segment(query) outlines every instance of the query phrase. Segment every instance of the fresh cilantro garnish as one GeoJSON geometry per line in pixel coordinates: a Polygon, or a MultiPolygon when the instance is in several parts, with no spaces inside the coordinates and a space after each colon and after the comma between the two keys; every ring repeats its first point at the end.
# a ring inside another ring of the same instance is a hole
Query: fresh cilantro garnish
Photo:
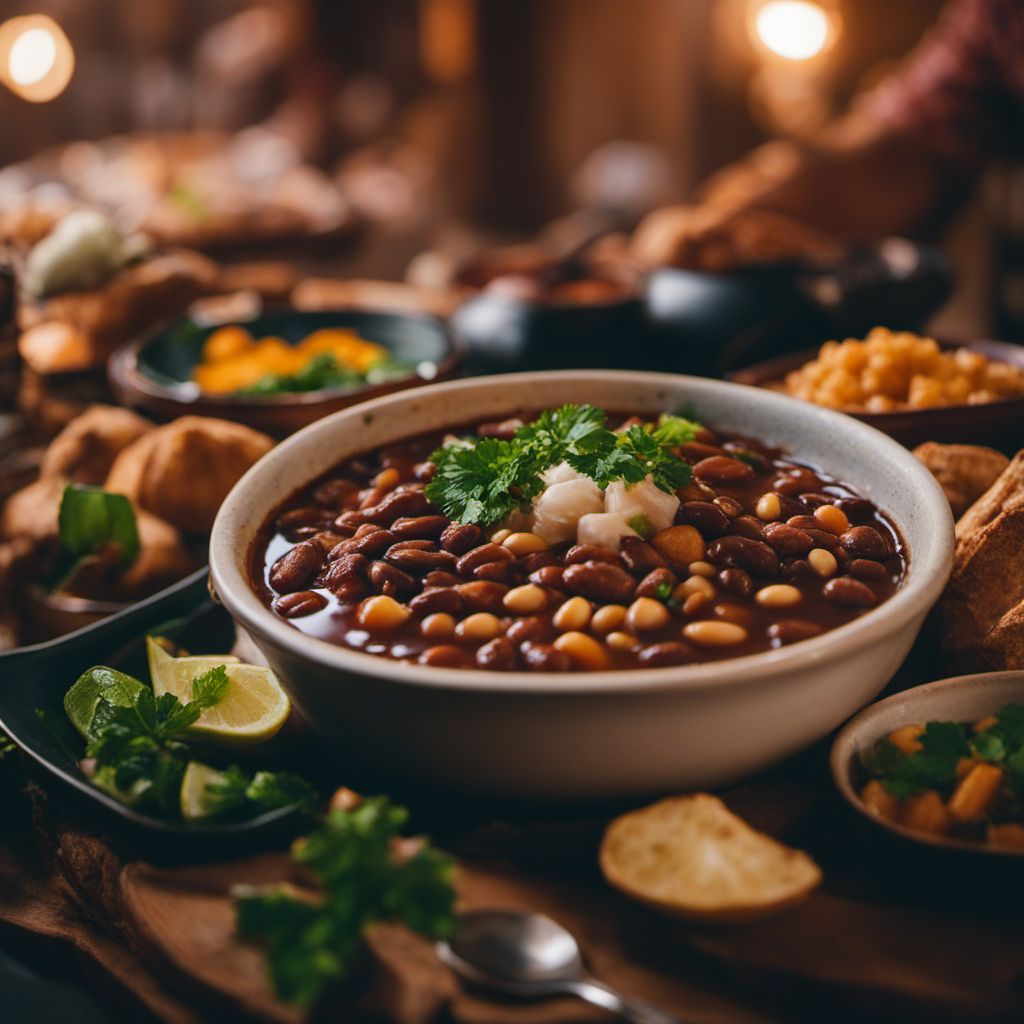
{"type": "Polygon", "coordinates": [[[245,809],[263,811],[292,806],[311,811],[319,801],[319,794],[305,779],[294,773],[260,771],[251,776],[244,772],[237,766],[231,766],[222,772],[219,780],[207,785],[206,792],[212,814],[222,814],[245,809]]]}
{"type": "Polygon", "coordinates": [[[681,445],[693,441],[702,429],[700,424],[692,420],[679,415],[666,414],[659,416],[658,424],[653,433],[655,438],[660,444],[672,447],[681,445]]]}
{"type": "Polygon", "coordinates": [[[888,792],[898,799],[904,799],[926,789],[944,789],[955,784],[957,764],[961,758],[971,756],[966,729],[956,722],[929,722],[920,737],[921,749],[911,754],[904,753],[887,739],[880,740],[866,757],[864,762],[871,773],[878,776],[888,792]]]}
{"type": "Polygon", "coordinates": [[[271,979],[280,999],[304,1006],[312,1005],[330,984],[343,979],[360,956],[365,929],[374,921],[401,921],[415,931],[437,939],[450,931],[453,921],[453,862],[424,841],[402,840],[401,832],[409,813],[382,796],[369,799],[350,810],[332,810],[321,827],[293,848],[293,858],[317,880],[318,890],[307,897],[286,884],[268,887],[235,887],[236,925],[240,936],[265,946],[271,979]]]}
{"type": "Polygon", "coordinates": [[[649,539],[655,531],[647,515],[641,512],[631,517],[627,521],[627,525],[637,533],[643,539],[649,539]]]}
{"type": "Polygon", "coordinates": [[[100,555],[109,555],[122,567],[130,566],[138,556],[140,545],[135,513],[128,498],[123,495],[108,492],[98,487],[70,484],[64,488],[58,516],[58,534],[60,549],[56,579],[65,581],[82,559],[100,555]]]}
{"type": "Polygon", "coordinates": [[[690,467],[670,451],[700,428],[677,417],[663,417],[659,427],[635,425],[617,434],[606,426],[604,411],[590,405],[568,405],[546,412],[518,429],[512,439],[480,438],[467,445],[449,445],[434,452],[430,458],[438,468],[425,493],[453,519],[464,523],[493,524],[518,509],[525,510],[544,487],[541,474],[547,469],[564,461],[603,489],[618,479],[630,486],[650,476],[657,487],[670,493],[690,482],[690,467]]]}

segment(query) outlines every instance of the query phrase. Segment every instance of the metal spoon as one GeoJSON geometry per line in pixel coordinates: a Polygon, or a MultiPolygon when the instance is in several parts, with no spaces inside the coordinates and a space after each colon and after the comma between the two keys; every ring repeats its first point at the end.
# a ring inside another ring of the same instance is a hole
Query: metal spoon
{"type": "Polygon", "coordinates": [[[679,1019],[641,1001],[624,996],[587,973],[575,938],[557,922],[543,915],[500,910],[466,912],[458,917],[452,937],[438,944],[438,954],[443,961],[469,982],[523,998],[540,998],[562,994],[572,994],[590,1003],[616,1013],[635,1024],[683,1024],[679,1019]]]}

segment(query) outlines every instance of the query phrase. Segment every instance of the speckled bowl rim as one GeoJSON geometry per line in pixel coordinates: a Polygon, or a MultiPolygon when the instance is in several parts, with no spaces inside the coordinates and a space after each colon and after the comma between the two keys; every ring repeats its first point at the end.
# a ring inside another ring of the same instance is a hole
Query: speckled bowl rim
{"type": "Polygon", "coordinates": [[[911,453],[886,435],[846,415],[749,386],[705,378],[658,373],[593,370],[570,370],[479,377],[432,385],[353,406],[311,424],[266,453],[238,482],[221,505],[210,536],[210,583],[218,599],[245,629],[300,660],[311,660],[338,671],[408,685],[448,690],[551,694],[616,694],[663,690],[714,691],[725,687],[762,686],[770,679],[822,668],[881,639],[894,636],[931,608],[943,590],[952,564],[953,522],[946,496],[930,472],[911,453]],[[263,605],[240,566],[234,529],[256,520],[261,524],[284,496],[280,494],[247,505],[272,467],[288,465],[292,448],[317,434],[325,438],[389,410],[399,416],[404,403],[437,400],[453,408],[459,392],[505,386],[528,397],[531,382],[578,384],[628,384],[655,389],[685,385],[695,392],[756,401],[805,422],[809,432],[819,425],[840,433],[852,443],[873,446],[897,462],[934,524],[923,545],[911,552],[905,583],[885,603],[849,623],[791,646],[720,661],[678,666],[560,674],[437,668],[397,661],[344,648],[300,632],[263,605]]]}
{"type": "MultiPolygon", "coordinates": [[[[857,739],[864,727],[896,709],[915,705],[923,697],[939,693],[953,697],[957,692],[967,689],[979,691],[988,683],[1014,682],[1019,686],[1021,702],[1024,702],[1024,670],[1007,670],[950,677],[902,691],[868,706],[848,721],[838,733],[830,749],[829,764],[834,783],[844,801],[864,819],[876,827],[910,842],[935,850],[948,850],[1007,860],[1024,859],[1024,851],[992,848],[984,844],[967,840],[933,837],[879,817],[869,812],[855,790],[852,780],[856,760],[861,749],[857,739]]],[[[1004,696],[979,716],[995,712],[1008,701],[1004,696]]],[[[957,715],[940,720],[964,721],[957,715]]],[[[928,720],[935,720],[936,713],[930,712],[928,720]]]]}

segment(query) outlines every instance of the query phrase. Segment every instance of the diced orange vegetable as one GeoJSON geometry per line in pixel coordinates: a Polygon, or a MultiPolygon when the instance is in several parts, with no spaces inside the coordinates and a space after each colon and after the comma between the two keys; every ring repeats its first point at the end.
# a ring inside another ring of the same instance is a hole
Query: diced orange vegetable
{"type": "Polygon", "coordinates": [[[899,816],[899,823],[912,830],[940,836],[947,832],[951,823],[950,815],[939,793],[933,789],[903,801],[899,816]]]}
{"type": "Polygon", "coordinates": [[[907,725],[896,730],[887,736],[890,742],[904,753],[909,755],[918,752],[923,748],[919,738],[925,730],[923,725],[907,725]]]}
{"type": "Polygon", "coordinates": [[[253,338],[245,328],[235,325],[219,327],[210,334],[204,343],[202,357],[204,363],[214,362],[240,354],[250,347],[253,342],[253,338]]]}
{"type": "Polygon", "coordinates": [[[1013,823],[997,824],[988,825],[986,837],[988,844],[998,849],[1024,850],[1024,825],[1013,823]]]}
{"type": "Polygon", "coordinates": [[[978,762],[974,759],[970,757],[961,757],[956,764],[955,775],[958,781],[962,780],[972,769],[978,762]]]}
{"type": "Polygon", "coordinates": [[[1003,779],[1002,769],[990,763],[979,763],[974,766],[958,785],[948,803],[948,810],[953,819],[962,824],[974,823],[982,820],[998,793],[1003,779]]]}
{"type": "Polygon", "coordinates": [[[899,810],[899,803],[884,787],[879,780],[873,779],[865,785],[860,795],[862,801],[869,812],[890,821],[896,821],[899,810]]]}
{"type": "Polygon", "coordinates": [[[975,734],[987,731],[997,724],[998,720],[995,715],[989,715],[979,720],[972,725],[972,730],[975,734]]]}

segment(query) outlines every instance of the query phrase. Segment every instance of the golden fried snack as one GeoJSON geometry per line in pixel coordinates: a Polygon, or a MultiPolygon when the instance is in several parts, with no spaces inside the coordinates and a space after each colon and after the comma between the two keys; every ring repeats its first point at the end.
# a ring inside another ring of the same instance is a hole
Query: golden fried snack
{"type": "Polygon", "coordinates": [[[1009,464],[1009,458],[994,449],[981,446],[926,442],[916,447],[912,452],[933,474],[942,487],[950,503],[954,517],[959,518],[996,480],[1009,464]]]}
{"type": "Polygon", "coordinates": [[[675,206],[655,210],[640,223],[633,237],[632,255],[641,265],[649,267],[670,266],[713,272],[724,272],[752,265],[798,263],[825,263],[839,261],[843,250],[834,238],[818,230],[771,211],[751,210],[731,213],[705,206],[675,206]]]}
{"type": "Polygon", "coordinates": [[[11,495],[0,510],[0,537],[10,540],[21,539],[38,544],[57,537],[59,508],[66,481],[56,477],[47,477],[38,480],[11,495]]]}
{"type": "Polygon", "coordinates": [[[1024,550],[1024,454],[1018,453],[988,491],[962,516],[956,527],[956,545],[952,575],[941,603],[942,632],[944,649],[959,671],[979,671],[1024,668],[1024,572],[1020,572],[1024,550]]]}
{"type": "Polygon", "coordinates": [[[116,600],[132,600],[147,596],[177,581],[198,567],[202,563],[187,547],[180,533],[174,526],[147,512],[137,510],[136,521],[140,543],[139,554],[133,563],[114,578],[110,594],[116,600]]]}
{"type": "Polygon", "coordinates": [[[608,881],[626,894],[667,913],[691,919],[714,921],[747,921],[765,916],[804,900],[821,881],[821,870],[807,854],[783,845],[755,829],[728,810],[719,799],[706,793],[668,798],[613,820],[604,835],[599,856],[601,869],[608,881]]]}
{"type": "Polygon", "coordinates": [[[160,517],[187,534],[204,534],[210,531],[217,511],[232,486],[249,467],[273,446],[269,437],[239,424],[218,419],[187,416],[145,434],[122,452],[115,461],[105,483],[106,490],[127,495],[136,506],[160,517]]]}
{"type": "Polygon", "coordinates": [[[77,351],[66,338],[62,344],[40,342],[32,330],[44,324],[55,323],[69,329],[68,340],[80,335],[91,365],[99,365],[116,346],[141,331],[185,309],[193,300],[212,291],[216,285],[218,272],[215,264],[199,254],[181,250],[157,255],[117,272],[101,286],[89,291],[58,294],[41,301],[23,301],[19,309],[19,326],[24,333],[19,344],[23,357],[39,373],[62,372],[67,369],[68,351],[77,351]]]}
{"type": "Polygon", "coordinates": [[[40,470],[41,477],[59,477],[77,484],[99,485],[104,482],[118,454],[141,436],[154,429],[153,424],[131,411],[107,405],[95,405],[70,422],[50,444],[43,458],[40,470]]]}

